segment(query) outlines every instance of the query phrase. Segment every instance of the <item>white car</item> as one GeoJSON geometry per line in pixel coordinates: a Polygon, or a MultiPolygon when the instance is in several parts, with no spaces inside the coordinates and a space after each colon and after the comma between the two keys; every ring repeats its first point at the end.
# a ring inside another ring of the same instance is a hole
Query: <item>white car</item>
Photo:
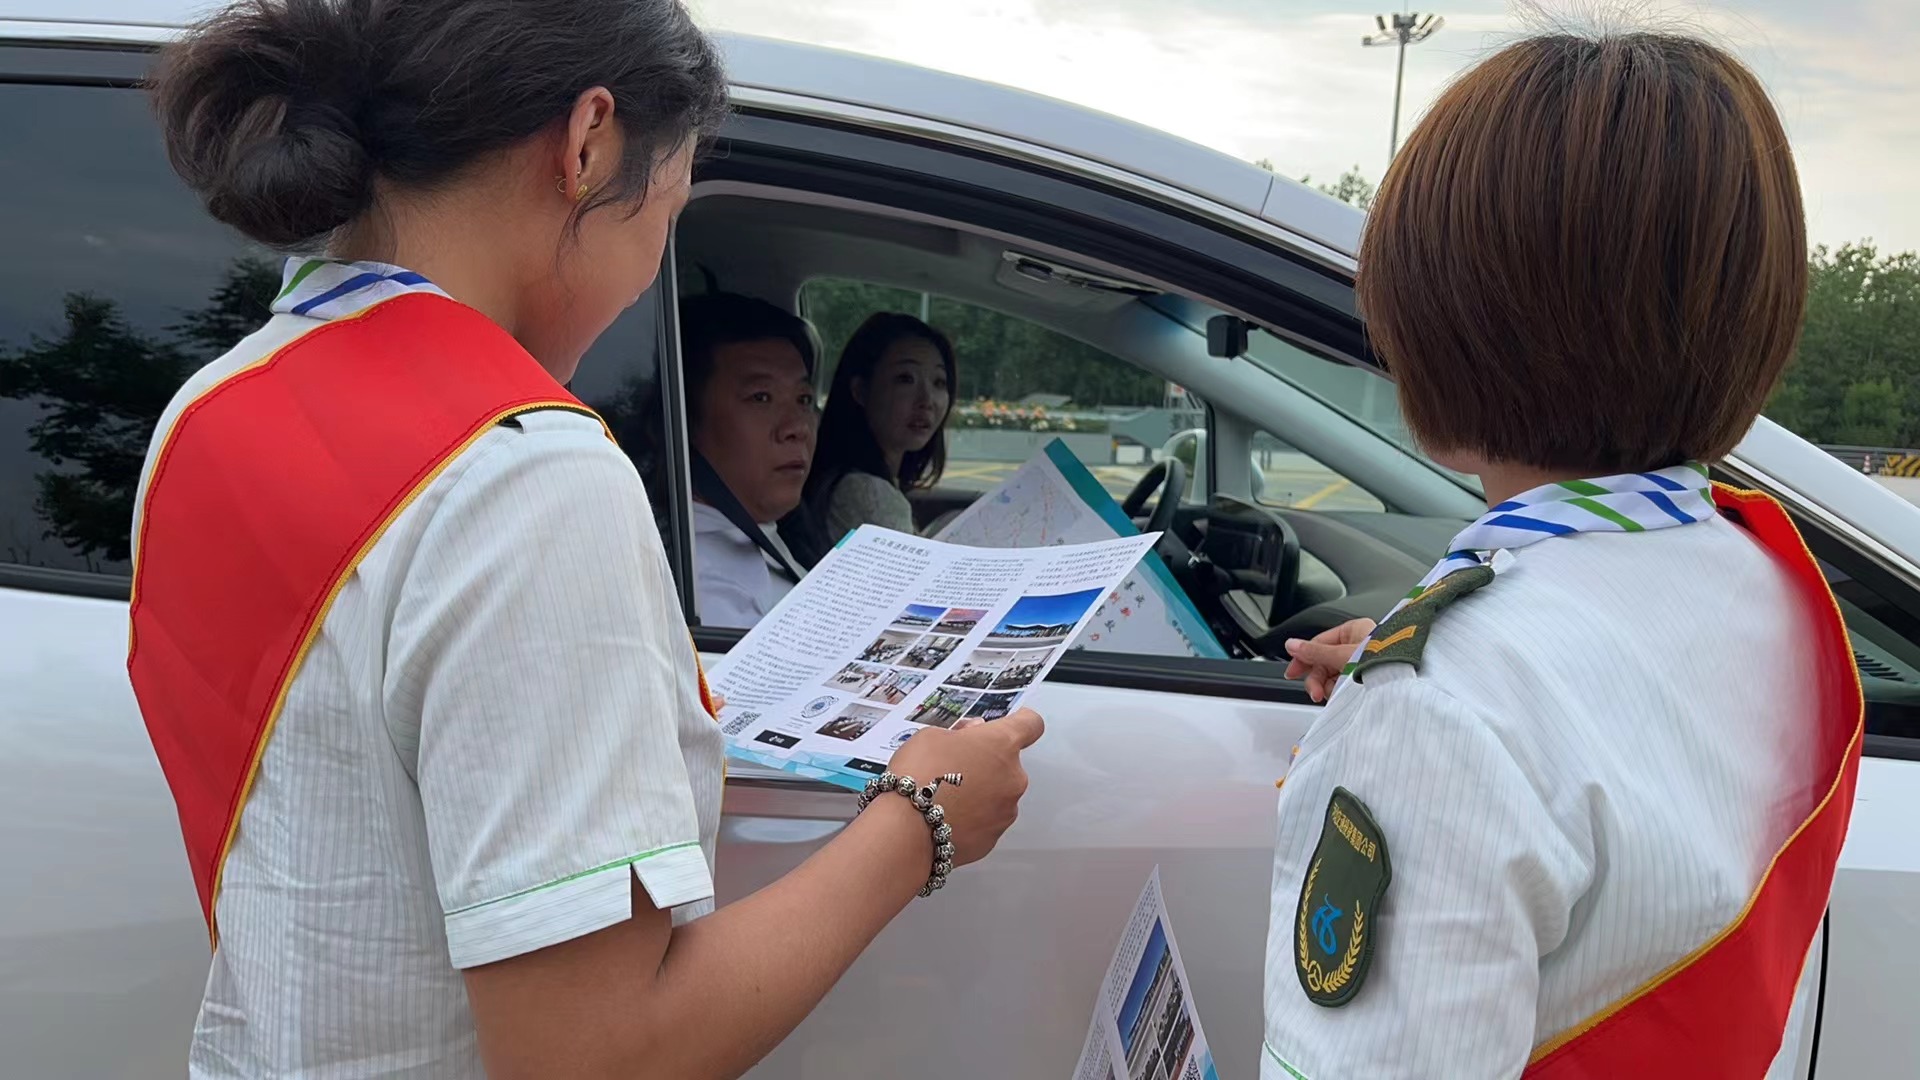
{"type": "MultiPolygon", "coordinates": [[[[891,925],[815,1013],[751,1075],[840,1080],[887,1060],[920,1077],[1065,1077],[1078,1057],[1104,965],[1147,874],[1157,864],[1199,1012],[1225,1078],[1256,1075],[1276,778],[1317,710],[1271,657],[1277,640],[1386,610],[1483,505],[1470,482],[1432,465],[1409,444],[1353,306],[1357,210],[1253,166],[1118,119],[1000,87],[855,56],[752,39],[726,38],[736,101],[726,152],[703,165],[660,284],[594,348],[572,389],[617,424],[670,431],[666,453],[639,462],[661,495],[665,537],[688,603],[688,493],[673,299],[705,278],[799,308],[830,337],[850,297],[925,299],[935,322],[1034,328],[1009,372],[1084,405],[1152,406],[1171,384],[1205,405],[1204,482],[1154,508],[1194,547],[1211,518],[1238,505],[1299,546],[1295,569],[1205,602],[1234,660],[1073,653],[1033,695],[1050,731],[1030,757],[1033,791],[999,851],[891,925]]],[[[207,968],[207,945],[172,805],[126,680],[127,520],[147,431],[181,377],[250,328],[277,267],[207,217],[169,170],[139,82],[170,28],[90,17],[86,0],[38,0],[38,17],[0,17],[0,640],[0,1076],[40,1079],[180,1076],[207,968]]],[[[1719,472],[1785,501],[1836,585],[1867,687],[1869,736],[1820,963],[1820,999],[1800,1031],[1802,1075],[1853,1080],[1920,1076],[1920,512],[1784,429],[1762,421],[1719,472]]],[[[721,900],[740,897],[794,866],[852,815],[846,791],[735,766],[728,785],[719,859],[721,900]]],[[[924,521],[969,502],[1020,458],[1014,435],[972,438],[921,506],[924,521]]],[[[1125,494],[1153,462],[1098,436],[1073,443],[1114,491],[1125,494]]],[[[698,629],[702,650],[716,657],[739,635],[698,629]]]]}

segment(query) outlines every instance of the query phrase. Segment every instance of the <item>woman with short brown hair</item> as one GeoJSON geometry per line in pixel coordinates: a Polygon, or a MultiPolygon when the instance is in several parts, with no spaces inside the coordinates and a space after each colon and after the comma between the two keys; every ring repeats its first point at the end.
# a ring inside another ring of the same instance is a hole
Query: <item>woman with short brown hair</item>
{"type": "Polygon", "coordinates": [[[1843,626],[1819,570],[1776,503],[1708,483],[1709,468],[1746,434],[1797,345],[1806,297],[1806,246],[1800,194],[1784,131],[1758,80],[1727,52],[1686,36],[1544,36],[1505,48],[1445,91],[1395,160],[1374,205],[1361,250],[1358,299],[1412,428],[1437,461],[1481,478],[1489,507],[1387,619],[1293,643],[1294,670],[1332,700],[1301,746],[1281,792],[1266,989],[1265,1077],[1758,1076],[1795,1061],[1782,1039],[1832,880],[1858,759],[1862,705],[1843,626]]]}

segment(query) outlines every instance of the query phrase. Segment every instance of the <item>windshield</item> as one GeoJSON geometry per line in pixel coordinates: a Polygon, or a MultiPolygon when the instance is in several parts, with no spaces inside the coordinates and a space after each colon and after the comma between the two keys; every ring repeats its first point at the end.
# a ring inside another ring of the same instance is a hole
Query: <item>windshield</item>
{"type": "Polygon", "coordinates": [[[1442,467],[1422,452],[1406,424],[1400,410],[1395,386],[1386,378],[1367,369],[1317,356],[1258,328],[1249,334],[1249,343],[1244,358],[1451,477],[1478,495],[1482,493],[1479,478],[1442,467]]]}
{"type": "MultiPolygon", "coordinates": [[[[1442,467],[1421,451],[1401,415],[1394,383],[1371,370],[1314,354],[1256,326],[1248,334],[1248,347],[1240,357],[1445,475],[1479,497],[1483,492],[1478,477],[1442,467]]],[[[1161,295],[1147,301],[1148,305],[1204,336],[1209,318],[1225,313],[1209,306],[1179,296],[1161,295]]]]}

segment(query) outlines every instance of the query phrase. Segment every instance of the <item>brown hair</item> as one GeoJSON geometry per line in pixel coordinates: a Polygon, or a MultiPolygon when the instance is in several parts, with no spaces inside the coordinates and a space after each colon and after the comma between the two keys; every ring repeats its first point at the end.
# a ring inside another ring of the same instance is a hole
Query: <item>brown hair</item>
{"type": "Polygon", "coordinates": [[[1667,34],[1636,33],[1593,39],[1555,34],[1511,45],[1471,70],[1440,96],[1384,177],[1362,240],[1357,296],[1377,350],[1398,380],[1403,410],[1415,434],[1433,452],[1472,452],[1492,461],[1602,474],[1723,458],[1744,437],[1797,346],[1806,302],[1807,254],[1801,197],[1784,130],[1760,83],[1738,60],[1705,42],[1667,34]]]}

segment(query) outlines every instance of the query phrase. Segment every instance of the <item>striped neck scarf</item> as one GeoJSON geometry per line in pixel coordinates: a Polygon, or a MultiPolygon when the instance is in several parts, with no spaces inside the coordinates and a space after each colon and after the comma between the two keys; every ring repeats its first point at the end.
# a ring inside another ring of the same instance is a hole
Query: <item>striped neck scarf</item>
{"type": "MultiPolygon", "coordinates": [[[[1460,570],[1491,563],[1493,554],[1549,539],[1586,532],[1636,533],[1703,522],[1717,515],[1706,468],[1695,462],[1658,471],[1561,482],[1536,488],[1493,507],[1454,537],[1448,552],[1380,622],[1384,622],[1446,576],[1460,570]]],[[[1366,647],[1362,642],[1347,667],[1348,675],[1366,647]]],[[[1343,678],[1341,688],[1352,680],[1343,678]]]]}
{"type": "Polygon", "coordinates": [[[323,259],[289,258],[283,271],[283,287],[270,308],[275,314],[291,314],[326,320],[337,319],[357,313],[381,301],[410,292],[426,292],[442,296],[448,295],[421,275],[393,265],[369,261],[341,262],[323,259]]]}

